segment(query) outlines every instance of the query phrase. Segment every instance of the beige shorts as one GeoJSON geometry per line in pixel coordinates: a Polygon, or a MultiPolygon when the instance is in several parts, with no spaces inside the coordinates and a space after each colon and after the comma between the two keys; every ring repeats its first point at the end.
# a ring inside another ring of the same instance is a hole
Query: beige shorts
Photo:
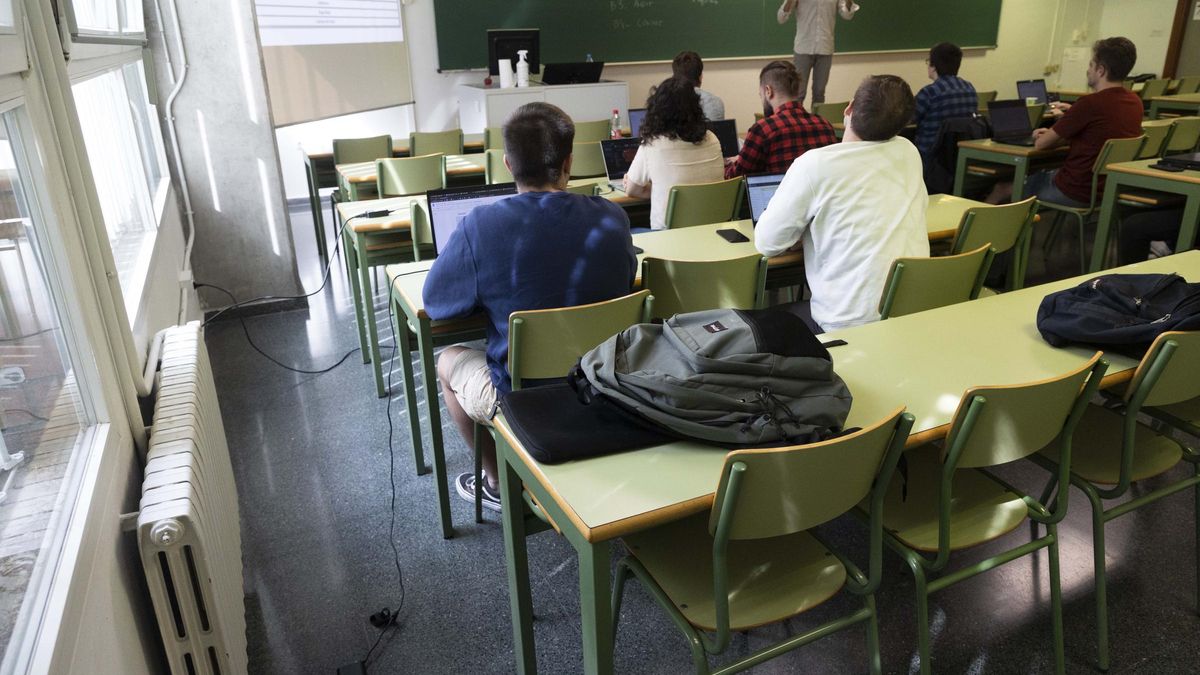
{"type": "Polygon", "coordinates": [[[467,349],[459,354],[452,365],[446,385],[452,392],[470,418],[476,422],[491,427],[496,406],[497,392],[492,382],[485,353],[479,350],[467,349]]]}

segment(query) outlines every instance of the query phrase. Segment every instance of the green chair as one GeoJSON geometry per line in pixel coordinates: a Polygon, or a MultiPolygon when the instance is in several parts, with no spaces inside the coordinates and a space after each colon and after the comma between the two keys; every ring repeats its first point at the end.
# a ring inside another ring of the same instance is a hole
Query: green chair
{"type": "Polygon", "coordinates": [[[488,185],[492,184],[513,182],[514,179],[509,169],[504,163],[504,149],[499,149],[489,148],[485,150],[485,180],[488,185]]]}
{"type": "MultiPolygon", "coordinates": [[[[654,299],[649,290],[642,290],[619,298],[573,307],[513,312],[509,318],[509,343],[508,366],[513,392],[522,389],[526,379],[548,379],[563,378],[583,355],[612,336],[635,324],[649,321],[654,299]]],[[[475,452],[475,476],[477,486],[482,479],[482,457],[475,452]]],[[[536,503],[526,502],[534,514],[553,526],[536,503]]],[[[477,495],[475,506],[475,522],[482,522],[482,503],[477,495]]],[[[483,428],[478,423],[475,427],[476,447],[483,428]]]]}
{"type": "Polygon", "coordinates": [[[642,287],[649,290],[655,298],[653,318],[665,319],[677,314],[718,308],[755,309],[765,306],[765,286],[767,271],[767,259],[757,254],[740,258],[709,261],[681,261],[647,257],[643,259],[641,269],[642,287]]]}
{"type": "Polygon", "coordinates": [[[1006,287],[1009,291],[1023,288],[1028,252],[1028,246],[1037,212],[1037,201],[1035,197],[1030,197],[1020,202],[993,206],[980,206],[969,209],[963,214],[949,253],[957,255],[989,244],[995,255],[1011,251],[1009,266],[1006,278],[1006,287]]]}
{"type": "Polygon", "coordinates": [[[1144,123],[1141,127],[1146,140],[1136,159],[1148,159],[1161,157],[1167,139],[1175,122],[1167,122],[1157,121],[1144,123]]]}
{"type": "Polygon", "coordinates": [[[574,142],[577,144],[594,142],[609,139],[611,134],[611,120],[607,119],[601,120],[575,123],[575,133],[574,142]]]}
{"type": "Polygon", "coordinates": [[[1143,135],[1131,138],[1107,140],[1093,166],[1092,184],[1088,206],[1080,208],[1039,200],[1039,208],[1052,210],[1056,212],[1049,232],[1044,244],[1044,252],[1048,252],[1056,237],[1060,218],[1064,215],[1069,215],[1075,218],[1078,224],[1081,271],[1087,270],[1084,234],[1086,220],[1099,212],[1101,192],[1099,188],[1102,177],[1106,175],[1108,164],[1131,161],[1138,156],[1145,139],[1143,135]]]}
{"type": "Polygon", "coordinates": [[[1031,456],[1053,442],[1065,460],[1057,475],[1064,482],[1069,479],[1072,436],[1107,366],[1098,353],[1083,366],[1059,376],[1033,383],[968,389],[961,398],[944,445],[929,444],[906,452],[907,476],[893,479],[883,505],[884,541],[904,559],[915,578],[920,673],[931,673],[928,595],[1042,549],[1047,549],[1056,674],[1064,673],[1064,657],[1057,525],[1067,513],[1067,501],[1064,497],[1052,509],[993,475],[985,469],[1031,456]],[[1029,519],[1046,527],[1046,535],[969,565],[946,571],[952,553],[997,539],[1029,519]]]}
{"type": "Polygon", "coordinates": [[[1177,94],[1191,94],[1200,92],[1200,76],[1187,76],[1180,79],[1178,87],[1176,91],[1177,94]]]}
{"type": "MultiPolygon", "coordinates": [[[[1101,670],[1109,668],[1105,524],[1144,506],[1187,489],[1194,489],[1196,515],[1192,545],[1200,543],[1200,449],[1182,444],[1167,434],[1172,428],[1196,438],[1200,435],[1200,332],[1168,332],[1158,336],[1142,360],[1123,396],[1109,395],[1109,406],[1089,405],[1074,439],[1076,450],[1070,458],[1070,484],[1084,492],[1091,506],[1093,537],[1098,661],[1101,670]],[[1166,484],[1156,480],[1151,486],[1131,486],[1161,475],[1178,465],[1181,460],[1191,465],[1189,476],[1166,484]],[[1161,432],[1139,423],[1139,415],[1146,415],[1160,427],[1161,432]],[[1106,506],[1105,501],[1124,497],[1132,492],[1132,499],[1106,506]]],[[[1040,453],[1047,467],[1058,467],[1060,456],[1058,448],[1046,448],[1040,453]]],[[[1200,563],[1198,559],[1195,603],[1200,612],[1200,563]]],[[[1067,483],[1052,480],[1042,497],[1044,502],[1056,487],[1067,483]]],[[[1060,498],[1065,499],[1065,492],[1059,488],[1060,498]]]]}
{"type": "Polygon", "coordinates": [[[460,128],[441,132],[411,132],[409,138],[409,155],[413,157],[439,153],[447,155],[463,155],[463,133],[460,128]]]}
{"type": "Polygon", "coordinates": [[[1030,125],[1032,129],[1036,129],[1040,127],[1043,121],[1046,108],[1046,104],[1041,103],[1039,104],[1027,105],[1027,110],[1029,117],[1030,125]]]}
{"type": "Polygon", "coordinates": [[[744,178],[736,177],[731,179],[703,184],[675,185],[670,189],[665,216],[666,230],[735,220],[744,198],[745,184],[744,178]]]}
{"type": "Polygon", "coordinates": [[[896,316],[900,316],[976,299],[979,294],[991,265],[995,253],[988,243],[979,248],[962,254],[931,258],[899,258],[894,261],[886,281],[884,291],[879,306],[881,320],[896,316]]]}
{"type": "Polygon", "coordinates": [[[844,113],[850,102],[821,103],[814,103],[812,113],[831,123],[842,123],[844,120],[844,113]]]}
{"type": "Polygon", "coordinates": [[[1176,118],[1172,123],[1170,132],[1164,142],[1163,155],[1193,152],[1200,143],[1200,117],[1190,116],[1176,118]]]}
{"type": "Polygon", "coordinates": [[[576,141],[573,146],[572,153],[572,161],[570,178],[592,178],[606,175],[606,169],[603,155],[599,141],[582,142],[576,141]]]}
{"type": "Polygon", "coordinates": [[[566,192],[588,196],[596,196],[596,191],[598,186],[594,183],[581,183],[583,184],[570,185],[570,184],[565,187],[566,192]]]}
{"type": "Polygon", "coordinates": [[[997,99],[997,91],[993,90],[994,91],[977,91],[977,106],[980,111],[987,111],[988,107],[987,104],[997,99]]]}
{"type": "Polygon", "coordinates": [[[406,196],[420,194],[437,189],[442,189],[446,187],[445,156],[441,153],[403,158],[376,159],[376,175],[377,191],[380,197],[406,196]]]}
{"type": "MultiPolygon", "coordinates": [[[[333,140],[333,160],[335,165],[369,162],[382,158],[389,158],[393,156],[393,141],[390,135],[371,137],[333,140]]],[[[338,174],[338,186],[331,195],[330,204],[333,222],[336,229],[341,227],[336,208],[337,203],[344,201],[356,201],[369,195],[363,194],[359,184],[353,184],[346,181],[338,174]]],[[[323,224],[318,223],[318,227],[323,230],[323,224]]]]}
{"type": "Polygon", "coordinates": [[[1148,107],[1150,103],[1151,99],[1165,95],[1169,80],[1164,78],[1150,79],[1144,83],[1139,93],[1144,104],[1148,107]]]}
{"type": "Polygon", "coordinates": [[[483,141],[485,150],[495,149],[502,150],[504,149],[503,137],[502,132],[502,127],[486,127],[484,131],[483,141]]]}
{"type": "Polygon", "coordinates": [[[863,607],[717,668],[716,673],[738,672],[839,631],[865,623],[869,672],[882,672],[874,596],[882,575],[881,512],[884,489],[890,481],[914,420],[900,408],[882,420],[850,435],[814,444],[782,448],[739,450],[726,454],[711,510],[624,538],[629,554],[618,563],[612,601],[613,638],[617,638],[624,587],[630,575],[637,578],[687,639],[696,673],[712,673],[707,656],[725,653],[735,632],[784,621],[824,603],[844,588],[862,601],[863,607]],[[871,504],[867,574],[813,528],[846,513],[865,497],[871,504]]]}

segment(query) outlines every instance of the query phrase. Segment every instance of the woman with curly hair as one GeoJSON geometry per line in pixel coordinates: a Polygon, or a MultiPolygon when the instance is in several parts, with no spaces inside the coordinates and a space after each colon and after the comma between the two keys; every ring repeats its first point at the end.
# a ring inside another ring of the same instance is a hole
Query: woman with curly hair
{"type": "Polygon", "coordinates": [[[649,197],[651,202],[651,226],[653,230],[665,229],[665,211],[670,190],[674,185],[713,182],[724,179],[724,165],[719,140],[707,128],[699,97],[692,83],[680,78],[669,78],[652,90],[646,104],[647,112],[640,129],[641,144],[625,178],[625,192],[632,197],[643,198],[649,197]]]}

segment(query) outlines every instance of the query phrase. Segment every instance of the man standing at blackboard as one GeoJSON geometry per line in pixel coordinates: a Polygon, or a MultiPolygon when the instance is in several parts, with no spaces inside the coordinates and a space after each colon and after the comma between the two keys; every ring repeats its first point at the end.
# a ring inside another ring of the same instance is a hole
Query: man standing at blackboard
{"type": "Polygon", "coordinates": [[[852,0],[785,0],[777,12],[777,19],[780,24],[784,24],[795,10],[796,17],[796,34],[794,44],[794,63],[800,74],[800,103],[804,102],[811,71],[813,105],[824,102],[826,85],[829,78],[834,47],[834,31],[838,13],[844,19],[851,20],[860,7],[852,0]]]}

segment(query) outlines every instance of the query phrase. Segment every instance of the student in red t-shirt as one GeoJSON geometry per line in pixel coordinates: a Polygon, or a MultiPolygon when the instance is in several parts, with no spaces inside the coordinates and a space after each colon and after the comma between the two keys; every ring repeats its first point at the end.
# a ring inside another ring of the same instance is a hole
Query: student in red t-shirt
{"type": "MultiPolygon", "coordinates": [[[[1059,118],[1052,128],[1034,130],[1035,147],[1043,151],[1069,142],[1067,158],[1062,168],[1036,173],[1026,180],[1024,192],[1041,200],[1080,208],[1090,206],[1092,184],[1092,167],[1104,144],[1108,139],[1137,137],[1142,134],[1143,106],[1140,97],[1123,87],[1123,80],[1131,72],[1136,60],[1136,47],[1130,40],[1120,36],[1099,40],[1093,45],[1092,58],[1087,71],[1088,86],[1095,92],[1081,98],[1073,104],[1055,104],[1051,112],[1059,118]]],[[[988,201],[998,203],[1009,200],[1012,185],[1008,183],[996,187],[988,201]]]]}

